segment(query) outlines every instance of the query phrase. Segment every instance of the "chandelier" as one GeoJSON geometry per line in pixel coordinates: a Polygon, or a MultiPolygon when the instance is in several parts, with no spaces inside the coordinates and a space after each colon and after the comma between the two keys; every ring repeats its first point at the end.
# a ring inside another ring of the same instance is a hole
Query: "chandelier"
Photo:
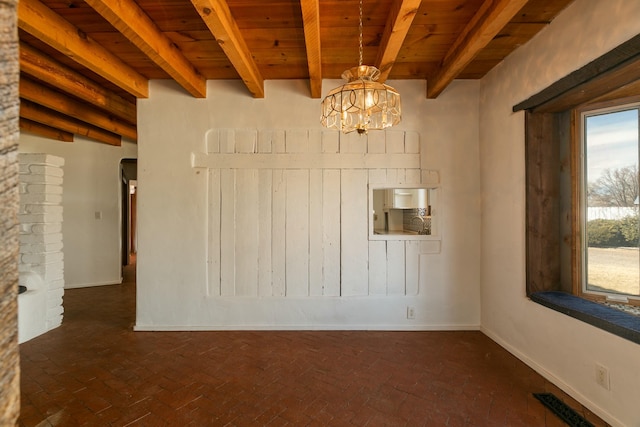
{"type": "Polygon", "coordinates": [[[400,123],[401,117],[401,108],[400,95],[394,88],[376,81],[381,73],[375,66],[363,65],[363,47],[362,0],[360,0],[359,7],[359,65],[343,72],[342,77],[347,83],[330,91],[322,102],[322,111],[321,124],[327,128],[340,130],[344,133],[349,133],[355,130],[360,134],[365,133],[369,130],[380,130],[400,123]]]}

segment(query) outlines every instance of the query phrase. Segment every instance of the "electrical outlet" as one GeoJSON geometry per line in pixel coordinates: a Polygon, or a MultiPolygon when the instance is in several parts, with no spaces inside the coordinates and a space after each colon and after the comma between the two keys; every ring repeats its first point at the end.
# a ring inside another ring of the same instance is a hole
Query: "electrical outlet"
{"type": "Polygon", "coordinates": [[[415,319],[415,307],[409,306],[407,306],[407,319],[415,319]]]}
{"type": "Polygon", "coordinates": [[[608,368],[596,363],[595,372],[596,382],[601,386],[607,390],[610,390],[610,384],[609,373],[608,368]]]}

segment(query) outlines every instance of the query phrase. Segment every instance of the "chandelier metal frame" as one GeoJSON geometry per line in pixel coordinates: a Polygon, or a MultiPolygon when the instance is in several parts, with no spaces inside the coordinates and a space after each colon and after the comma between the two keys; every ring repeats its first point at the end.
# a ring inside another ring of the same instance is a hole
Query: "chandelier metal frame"
{"type": "Polygon", "coordinates": [[[401,102],[399,93],[392,87],[376,81],[379,77],[380,71],[374,66],[363,65],[363,11],[362,0],[359,1],[359,65],[343,72],[341,77],[348,82],[330,91],[322,102],[322,109],[321,124],[327,128],[339,130],[344,133],[355,131],[361,134],[366,133],[370,130],[379,130],[399,124],[401,120],[401,102]]]}

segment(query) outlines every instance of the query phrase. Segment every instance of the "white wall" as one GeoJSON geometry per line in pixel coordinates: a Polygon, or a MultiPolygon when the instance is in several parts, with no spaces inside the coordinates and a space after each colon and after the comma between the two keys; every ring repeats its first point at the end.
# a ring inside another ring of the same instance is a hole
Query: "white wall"
{"type": "MultiPolygon", "coordinates": [[[[310,292],[288,292],[283,295],[257,295],[254,289],[216,296],[216,287],[212,288],[207,252],[217,248],[208,242],[211,206],[208,188],[210,169],[192,167],[192,153],[244,150],[225,146],[211,150],[206,141],[218,140],[220,131],[242,134],[263,135],[280,131],[317,136],[323,129],[319,123],[320,100],[310,98],[306,81],[267,81],[265,99],[253,99],[239,81],[208,81],[208,99],[195,99],[170,81],[151,81],[149,98],[138,101],[139,133],[138,198],[138,300],[136,329],[187,329],[471,329],[479,327],[480,214],[478,131],[478,100],[479,82],[456,82],[437,100],[427,100],[424,81],[391,81],[402,96],[404,118],[401,125],[393,131],[415,133],[419,142],[419,159],[422,170],[437,170],[441,185],[441,242],[436,253],[426,253],[404,273],[419,280],[417,296],[386,291],[381,295],[370,292],[367,266],[375,262],[368,255],[366,176],[346,169],[339,171],[343,184],[336,191],[341,192],[342,206],[335,216],[355,205],[361,211],[362,225],[352,218],[340,224],[341,270],[334,281],[325,285],[332,289],[343,289],[341,295],[309,296],[310,292]],[[416,319],[407,320],[407,306],[415,307],[416,319]]],[[[284,264],[273,263],[272,282],[279,285],[288,278],[292,287],[291,274],[300,274],[299,279],[317,283],[323,270],[329,266],[310,258],[309,273],[300,272],[297,265],[321,252],[322,247],[313,241],[308,228],[303,227],[299,234],[288,231],[285,243],[305,249],[284,264]]],[[[245,264],[236,262],[227,270],[239,277],[245,272],[239,266],[252,269],[246,251],[221,248],[224,259],[241,258],[245,264]]],[[[247,201],[237,201],[245,196],[245,191],[236,190],[236,218],[261,218],[247,201]]],[[[319,201],[306,183],[294,189],[294,195],[302,200],[319,201]]],[[[341,141],[340,152],[359,150],[359,139],[351,135],[341,141]]],[[[254,187],[265,181],[250,179],[253,185],[235,184],[240,189],[260,194],[254,187]]],[[[283,237],[249,239],[263,248],[283,237]]],[[[220,230],[243,240],[232,222],[220,230]]],[[[400,264],[404,264],[406,245],[396,244],[400,264]]],[[[324,92],[344,82],[324,81],[324,92]]],[[[239,280],[233,283],[236,290],[247,283],[239,280]]],[[[394,171],[382,170],[388,177],[404,168],[394,171]]],[[[316,225],[301,219],[299,224],[316,225]]],[[[307,150],[303,144],[293,150],[307,150]]],[[[281,251],[273,250],[274,256],[282,255],[281,251]]]]}
{"type": "Polygon", "coordinates": [[[550,26],[504,61],[482,80],[480,111],[480,143],[483,204],[482,209],[482,330],[613,425],[640,427],[640,346],[579,321],[529,301],[525,296],[525,219],[524,112],[512,113],[513,106],[640,32],[640,2],[633,0],[577,0],[552,22],[550,26]],[[609,392],[595,383],[595,366],[597,362],[609,368],[612,388],[609,392]]]}
{"type": "Polygon", "coordinates": [[[44,153],[56,155],[65,159],[63,197],[62,201],[64,216],[62,229],[63,237],[65,288],[70,288],[120,283],[122,279],[121,274],[121,257],[120,253],[121,237],[120,218],[121,214],[120,187],[120,159],[137,157],[137,146],[129,142],[123,142],[121,148],[99,143],[77,136],[73,143],[51,140],[21,131],[19,147],[19,151],[25,153],[44,153]],[[96,219],[96,212],[101,212],[101,219],[96,219]]]}

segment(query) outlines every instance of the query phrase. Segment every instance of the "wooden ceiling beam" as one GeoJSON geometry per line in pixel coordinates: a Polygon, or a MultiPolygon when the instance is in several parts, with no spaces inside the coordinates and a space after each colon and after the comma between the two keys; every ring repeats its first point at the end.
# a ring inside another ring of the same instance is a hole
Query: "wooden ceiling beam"
{"type": "Polygon", "coordinates": [[[322,90],[322,72],[320,27],[319,10],[319,0],[301,0],[301,5],[304,29],[304,33],[306,50],[310,81],[311,98],[320,98],[322,90]]]}
{"type": "Polygon", "coordinates": [[[236,22],[232,16],[229,8],[224,0],[190,0],[224,52],[253,96],[257,98],[264,98],[264,80],[240,31],[236,22]]]}
{"type": "Polygon", "coordinates": [[[126,91],[137,97],[148,98],[148,80],[116,56],[107,50],[69,22],[37,0],[20,0],[18,7],[18,26],[23,30],[47,44],[126,91]]]}
{"type": "Polygon", "coordinates": [[[130,123],[135,124],[137,120],[136,105],[120,96],[103,88],[95,82],[66,66],[56,61],[25,43],[20,43],[20,68],[21,72],[58,88],[63,91],[67,92],[130,123]]]}
{"type": "Polygon", "coordinates": [[[91,107],[85,103],[77,100],[43,85],[37,83],[30,79],[24,77],[20,79],[20,97],[38,104],[45,107],[108,131],[122,136],[135,141],[137,140],[137,131],[135,125],[124,123],[106,114],[100,110],[91,107]]]}
{"type": "Polygon", "coordinates": [[[116,146],[121,146],[121,138],[120,136],[104,130],[84,123],[38,105],[28,100],[21,99],[20,112],[20,117],[77,135],[81,135],[99,142],[116,146]]]}
{"type": "Polygon", "coordinates": [[[415,16],[420,6],[422,0],[395,0],[392,5],[382,37],[380,46],[375,64],[381,73],[378,79],[379,83],[386,81],[399,53],[415,16]]]}
{"type": "Polygon", "coordinates": [[[499,32],[529,0],[486,0],[459,35],[445,56],[438,71],[433,79],[427,79],[427,97],[432,99],[437,97],[464,69],[476,56],[482,49],[488,45],[499,32]]]}
{"type": "Polygon", "coordinates": [[[194,97],[201,98],[206,98],[206,80],[167,36],[163,34],[157,26],[145,12],[132,0],[84,0],[130,41],[143,52],[156,64],[166,72],[194,97]]]}
{"type": "Polygon", "coordinates": [[[40,123],[29,120],[21,117],[19,120],[19,125],[21,130],[27,131],[41,136],[50,139],[52,139],[64,142],[73,142],[73,134],[59,129],[44,125],[40,123]]]}

